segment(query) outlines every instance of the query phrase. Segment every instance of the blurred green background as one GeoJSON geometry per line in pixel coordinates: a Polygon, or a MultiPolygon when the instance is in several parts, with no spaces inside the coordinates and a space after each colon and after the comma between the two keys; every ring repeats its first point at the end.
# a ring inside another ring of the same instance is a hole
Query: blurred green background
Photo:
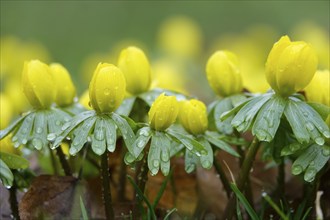
{"type": "Polygon", "coordinates": [[[208,48],[213,41],[222,34],[229,32],[240,33],[250,26],[256,24],[266,24],[277,30],[279,35],[287,34],[293,27],[303,21],[310,21],[329,31],[329,1],[190,1],[67,1],[1,1],[1,37],[13,35],[24,41],[33,41],[40,42],[49,50],[52,61],[63,63],[78,80],[82,63],[89,54],[97,52],[108,52],[118,42],[124,39],[135,40],[142,43],[148,51],[149,55],[155,51],[158,29],[162,22],[171,15],[185,15],[192,18],[200,27],[204,36],[204,48],[208,48]]]}

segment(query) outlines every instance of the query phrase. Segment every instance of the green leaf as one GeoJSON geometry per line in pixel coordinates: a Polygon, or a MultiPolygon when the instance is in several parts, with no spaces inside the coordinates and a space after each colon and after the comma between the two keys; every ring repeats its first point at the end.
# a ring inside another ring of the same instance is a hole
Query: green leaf
{"type": "Polygon", "coordinates": [[[26,115],[26,116],[21,124],[16,127],[18,128],[16,132],[14,132],[12,139],[14,143],[14,146],[17,147],[21,145],[22,144],[24,145],[28,143],[28,141],[30,141],[34,122],[35,118],[35,112],[31,112],[30,114],[26,115]]]}
{"type": "Polygon", "coordinates": [[[204,147],[207,152],[207,155],[201,155],[200,158],[200,162],[203,168],[208,169],[210,169],[212,167],[213,163],[213,151],[211,146],[207,140],[203,137],[201,137],[196,140],[201,143],[204,147]]]}
{"type": "Polygon", "coordinates": [[[0,159],[0,178],[2,182],[5,187],[9,187],[12,186],[14,179],[14,177],[11,171],[7,165],[6,166],[5,162],[0,159]]]}
{"type": "Polygon", "coordinates": [[[219,132],[226,134],[230,134],[233,132],[233,128],[231,124],[231,122],[234,116],[231,116],[229,117],[225,120],[220,120],[221,115],[225,112],[229,111],[233,108],[231,99],[227,98],[224,99],[219,101],[215,107],[214,112],[214,118],[216,127],[219,132]]]}
{"type": "Polygon", "coordinates": [[[111,117],[114,121],[120,131],[122,135],[126,146],[129,152],[133,155],[134,155],[133,149],[133,145],[135,141],[135,135],[132,130],[127,121],[119,115],[115,113],[111,113],[111,117]]]}
{"type": "Polygon", "coordinates": [[[292,166],[292,174],[294,175],[298,175],[304,172],[304,180],[308,182],[312,182],[315,178],[316,174],[320,171],[329,160],[330,158],[330,147],[325,145],[324,146],[320,146],[316,144],[312,144],[303,151],[294,162],[292,166]]]}
{"type": "Polygon", "coordinates": [[[272,94],[263,94],[265,95],[258,96],[251,99],[247,102],[244,102],[244,105],[239,111],[233,119],[231,123],[239,132],[243,132],[247,131],[250,127],[255,117],[259,111],[262,106],[270,99],[272,94]]]}
{"type": "Polygon", "coordinates": [[[321,116],[324,121],[326,120],[330,113],[330,107],[319,103],[306,103],[309,105],[321,116]]]}
{"type": "Polygon", "coordinates": [[[17,155],[5,152],[0,152],[0,159],[4,162],[5,162],[7,166],[11,169],[24,169],[29,167],[29,161],[22,157],[17,155]]]}
{"type": "Polygon", "coordinates": [[[25,119],[26,116],[30,114],[29,113],[25,115],[24,115],[17,119],[13,122],[6,128],[5,129],[0,131],[0,140],[7,136],[10,132],[14,130],[19,123],[24,119],[25,119]]]}
{"type": "Polygon", "coordinates": [[[137,185],[134,181],[132,177],[131,176],[127,176],[127,177],[129,181],[132,185],[136,191],[140,198],[142,198],[145,202],[147,206],[152,219],[155,220],[157,220],[157,218],[153,208],[151,204],[144,194],[137,185]]]}
{"type": "Polygon", "coordinates": [[[186,150],[185,153],[185,171],[188,173],[192,173],[196,168],[199,162],[199,158],[195,154],[188,150],[186,150]]]}
{"type": "Polygon", "coordinates": [[[281,210],[272,200],[267,194],[267,193],[264,192],[262,195],[262,196],[269,204],[277,213],[281,218],[283,220],[289,220],[288,216],[285,215],[281,210]]]}
{"type": "Polygon", "coordinates": [[[284,111],[285,116],[289,123],[297,140],[301,143],[308,143],[310,139],[310,135],[305,126],[305,121],[303,120],[303,116],[300,111],[298,107],[295,102],[294,102],[290,100],[289,101],[284,111]]]}
{"type": "Polygon", "coordinates": [[[86,209],[82,199],[80,195],[80,206],[82,215],[82,219],[84,220],[88,220],[88,217],[86,209]]]}
{"type": "Polygon", "coordinates": [[[107,150],[110,152],[114,152],[116,147],[117,135],[116,126],[113,120],[109,117],[105,117],[105,121],[104,126],[105,130],[106,140],[107,150]]]}
{"type": "Polygon", "coordinates": [[[166,176],[169,174],[170,170],[170,154],[171,142],[169,138],[164,134],[166,133],[160,133],[161,138],[159,139],[161,148],[160,158],[161,158],[160,162],[161,168],[161,170],[164,176],[166,176]]]}
{"type": "Polygon", "coordinates": [[[63,125],[61,129],[62,132],[60,134],[55,140],[53,144],[52,148],[54,148],[58,147],[67,136],[79,125],[86,120],[96,115],[95,111],[91,110],[92,111],[86,111],[81,113],[73,118],[68,122],[63,125]]]}
{"type": "Polygon", "coordinates": [[[302,150],[306,148],[311,144],[307,143],[309,144],[302,144],[298,142],[296,142],[285,146],[281,151],[281,156],[288,156],[293,154],[298,153],[302,150]]]}
{"type": "Polygon", "coordinates": [[[177,208],[172,208],[174,209],[169,210],[166,215],[165,214],[164,220],[168,220],[170,218],[171,214],[172,214],[177,211],[177,208]]]}
{"type": "Polygon", "coordinates": [[[35,118],[33,126],[33,131],[32,129],[33,134],[31,136],[33,137],[31,142],[30,143],[35,149],[40,150],[43,148],[46,148],[48,144],[47,135],[47,122],[46,118],[47,114],[47,111],[43,111],[41,110],[35,112],[35,118]]]}
{"type": "Polygon", "coordinates": [[[278,128],[280,124],[281,118],[285,108],[286,104],[286,100],[285,100],[281,97],[275,94],[262,106],[257,116],[252,128],[252,134],[256,136],[261,141],[265,141],[270,142],[274,138],[278,128]]]}
{"type": "Polygon", "coordinates": [[[171,136],[175,138],[180,142],[190,151],[198,156],[205,155],[207,154],[207,152],[202,144],[201,144],[197,141],[187,135],[185,135],[169,130],[166,132],[171,136]]]}
{"type": "Polygon", "coordinates": [[[137,97],[130,97],[125,99],[124,99],[122,103],[116,111],[116,113],[121,115],[128,116],[131,112],[135,102],[136,98],[137,97]]]}
{"type": "Polygon", "coordinates": [[[88,140],[88,135],[89,137],[90,132],[93,128],[94,125],[97,118],[96,116],[88,118],[72,132],[74,137],[73,137],[69,152],[71,155],[75,155],[81,150],[84,145],[88,140]]]}
{"type": "Polygon", "coordinates": [[[133,151],[134,155],[133,155],[136,159],[139,156],[149,141],[151,136],[153,133],[150,128],[151,127],[142,127],[137,133],[137,138],[133,144],[133,151]]]}
{"type": "Polygon", "coordinates": [[[225,142],[221,140],[220,141],[221,137],[218,133],[214,132],[206,132],[205,134],[205,138],[211,143],[222,150],[236,157],[240,157],[240,155],[229,145],[225,142]]]}
{"type": "Polygon", "coordinates": [[[223,113],[220,117],[221,120],[223,121],[232,116],[236,114],[240,109],[244,107],[244,105],[248,103],[248,102],[253,99],[251,98],[248,99],[239,104],[235,107],[229,111],[223,113]]]}
{"type": "Polygon", "coordinates": [[[94,131],[93,133],[91,146],[94,153],[98,155],[102,155],[106,150],[106,140],[105,127],[105,123],[108,122],[102,119],[104,118],[100,117],[97,117],[97,119],[95,123],[94,131]]]}
{"type": "Polygon", "coordinates": [[[253,220],[259,220],[259,218],[257,214],[253,208],[251,206],[248,201],[240,191],[235,184],[231,183],[230,186],[233,191],[244,207],[251,218],[253,220]]]}
{"type": "Polygon", "coordinates": [[[158,172],[160,168],[161,158],[161,150],[164,146],[163,145],[162,139],[165,137],[161,134],[161,132],[156,131],[153,135],[151,141],[150,147],[148,155],[148,167],[151,173],[151,175],[156,175],[158,172]]]}

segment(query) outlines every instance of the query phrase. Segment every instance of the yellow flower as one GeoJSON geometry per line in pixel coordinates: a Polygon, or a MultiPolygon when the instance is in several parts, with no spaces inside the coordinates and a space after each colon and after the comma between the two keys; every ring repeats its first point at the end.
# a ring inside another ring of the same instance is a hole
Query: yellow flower
{"type": "Polygon", "coordinates": [[[80,96],[79,101],[79,103],[85,108],[89,110],[93,109],[92,108],[90,105],[89,91],[87,90],[80,96]]]}
{"type": "Polygon", "coordinates": [[[72,81],[70,75],[65,67],[64,67],[60,64],[54,63],[50,65],[50,67],[51,73],[55,81],[56,87],[56,96],[55,101],[58,106],[63,107],[72,104],[76,95],[76,91],[72,81]]]}
{"type": "Polygon", "coordinates": [[[11,80],[6,81],[6,82],[4,86],[4,92],[10,101],[13,108],[13,113],[17,115],[28,110],[30,106],[29,107],[29,103],[25,95],[22,90],[22,86],[21,79],[9,79],[11,80]]]}
{"type": "Polygon", "coordinates": [[[13,154],[20,155],[21,153],[19,149],[14,147],[14,146],[11,140],[12,136],[10,135],[7,136],[1,140],[0,141],[0,152],[3,152],[13,154]]]}
{"type": "Polygon", "coordinates": [[[266,64],[266,78],[271,87],[278,93],[283,96],[287,96],[304,88],[310,82],[314,75],[317,67],[317,57],[314,51],[309,44],[302,41],[291,42],[288,36],[283,36],[279,41],[275,43],[269,54],[266,64]]]}
{"type": "Polygon", "coordinates": [[[123,74],[120,69],[115,66],[111,64],[105,63],[99,63],[95,71],[89,86],[89,90],[90,102],[94,110],[98,111],[96,112],[107,113],[112,112],[117,109],[122,102],[125,96],[126,87],[126,83],[125,78],[123,74]]]}
{"type": "Polygon", "coordinates": [[[157,98],[152,105],[148,114],[150,127],[154,129],[159,131],[163,131],[165,130],[171,125],[175,122],[178,115],[179,109],[179,104],[175,97],[173,96],[165,96],[165,93],[160,94],[157,98]]]}
{"type": "Polygon", "coordinates": [[[312,80],[309,85],[305,88],[305,93],[308,100],[308,101],[321,103],[325,105],[330,106],[330,74],[329,70],[317,70],[312,80]]]}
{"type": "Polygon", "coordinates": [[[22,77],[22,81],[23,91],[27,98],[30,104],[35,108],[40,109],[44,109],[49,108],[54,101],[55,100],[56,90],[54,81],[49,69],[48,65],[43,63],[38,60],[33,60],[24,63],[24,65],[22,77]]]}
{"type": "Polygon", "coordinates": [[[127,91],[132,94],[138,94],[146,91],[149,89],[151,81],[151,74],[149,61],[142,50],[136,47],[131,46],[121,51],[118,61],[118,66],[124,74],[127,84],[127,91]]]}
{"type": "Polygon", "coordinates": [[[231,52],[227,51],[217,51],[210,57],[207,63],[206,68],[207,78],[210,85],[214,92],[221,96],[225,96],[224,97],[239,93],[242,91],[242,81],[240,71],[238,67],[238,60],[235,54],[231,52]]]}
{"type": "Polygon", "coordinates": [[[0,129],[3,129],[8,126],[12,118],[13,114],[13,110],[12,105],[10,100],[6,95],[2,94],[0,94],[0,111],[1,109],[0,118],[0,129]]]}
{"type": "Polygon", "coordinates": [[[199,55],[201,51],[203,38],[200,28],[197,23],[191,19],[187,17],[181,16],[172,17],[164,22],[160,29],[159,34],[159,45],[162,50],[167,53],[178,56],[189,57],[195,57],[199,55]]]}
{"type": "Polygon", "coordinates": [[[204,133],[207,129],[208,126],[207,109],[204,103],[195,99],[192,99],[188,101],[184,101],[180,102],[180,106],[179,119],[183,127],[190,133],[196,135],[204,133]]]}

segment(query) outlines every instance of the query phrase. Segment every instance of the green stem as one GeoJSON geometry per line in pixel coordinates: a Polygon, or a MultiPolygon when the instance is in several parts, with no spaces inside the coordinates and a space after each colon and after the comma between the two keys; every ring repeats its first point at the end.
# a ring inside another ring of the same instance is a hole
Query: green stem
{"type": "Polygon", "coordinates": [[[123,141],[121,141],[121,147],[122,145],[121,152],[121,162],[120,166],[119,181],[117,193],[118,197],[118,201],[120,202],[124,202],[126,200],[125,196],[126,188],[126,175],[127,177],[126,165],[124,159],[126,152],[126,151],[123,145],[124,145],[123,141]]]}
{"type": "Polygon", "coordinates": [[[112,204],[111,190],[110,183],[110,179],[108,167],[108,155],[106,151],[101,157],[101,170],[103,189],[103,199],[105,211],[106,219],[109,220],[113,220],[115,219],[114,210],[112,204]]]}
{"type": "MultiPolygon", "coordinates": [[[[236,183],[237,187],[241,192],[243,191],[250,173],[251,168],[257,152],[259,148],[260,144],[260,143],[256,137],[255,137],[252,142],[249,148],[246,156],[239,173],[237,182],[236,183]]],[[[224,214],[223,219],[228,219],[228,220],[232,219],[236,206],[236,198],[234,194],[233,193],[227,205],[224,214]]]]}
{"type": "Polygon", "coordinates": [[[67,160],[66,159],[61,147],[60,145],[57,149],[56,147],[56,152],[58,156],[62,167],[66,176],[72,176],[72,174],[70,166],[67,160]]]}
{"type": "MultiPolygon", "coordinates": [[[[17,188],[16,183],[15,179],[14,179],[12,187],[9,189],[9,193],[10,193],[9,197],[10,205],[12,213],[13,216],[15,220],[20,220],[19,212],[18,208],[17,195],[16,196],[17,188]]],[[[12,169],[13,173],[15,172],[12,169]]]]}
{"type": "Polygon", "coordinates": [[[280,200],[283,200],[285,196],[284,197],[285,193],[285,166],[284,161],[282,158],[278,168],[278,173],[277,184],[278,182],[277,190],[279,197],[280,200]]]}
{"type": "MultiPolygon", "coordinates": [[[[146,153],[146,154],[141,162],[139,163],[136,176],[137,178],[136,180],[138,188],[140,189],[143,194],[144,194],[146,183],[148,179],[148,168],[147,157],[148,153],[146,153]]],[[[135,219],[140,219],[143,213],[142,212],[143,209],[142,204],[143,199],[139,197],[137,193],[135,191],[135,205],[133,210],[134,218],[135,219]]]]}
{"type": "Polygon", "coordinates": [[[214,154],[214,157],[213,164],[217,172],[222,183],[227,195],[227,198],[230,198],[231,192],[231,190],[229,182],[222,167],[218,162],[216,157],[214,154]]]}

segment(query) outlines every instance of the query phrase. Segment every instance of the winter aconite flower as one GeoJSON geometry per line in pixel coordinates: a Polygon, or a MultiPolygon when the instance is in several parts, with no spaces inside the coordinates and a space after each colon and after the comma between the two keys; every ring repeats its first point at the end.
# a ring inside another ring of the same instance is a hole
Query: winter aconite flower
{"type": "Polygon", "coordinates": [[[195,99],[191,99],[193,100],[186,101],[182,101],[180,104],[180,108],[179,119],[183,127],[190,133],[196,135],[204,133],[207,129],[208,126],[207,111],[206,107],[204,103],[195,99]]]}
{"type": "Polygon", "coordinates": [[[151,81],[151,74],[150,65],[148,60],[146,56],[142,50],[136,47],[131,46],[121,51],[118,62],[118,66],[124,74],[127,84],[127,91],[132,94],[138,94],[146,91],[149,89],[151,81]]]}
{"type": "Polygon", "coordinates": [[[266,78],[271,87],[275,90],[275,92],[283,96],[288,96],[306,87],[313,77],[315,73],[317,66],[317,57],[314,51],[310,45],[302,41],[291,42],[289,36],[283,36],[279,41],[275,43],[269,54],[266,64],[266,78]]]}
{"type": "Polygon", "coordinates": [[[10,122],[12,118],[13,114],[13,110],[11,102],[9,98],[4,94],[1,94],[0,92],[0,113],[1,111],[0,118],[0,129],[2,129],[6,127],[10,122]]]}
{"type": "Polygon", "coordinates": [[[55,84],[48,65],[43,63],[38,60],[33,60],[24,63],[22,78],[23,91],[25,94],[28,100],[33,107],[37,109],[45,109],[49,108],[54,101],[55,100],[56,90],[55,84]]]}
{"type": "Polygon", "coordinates": [[[56,87],[56,96],[55,101],[58,106],[63,107],[67,106],[73,103],[74,99],[76,95],[76,90],[69,73],[66,68],[62,66],[63,65],[56,63],[54,63],[50,65],[50,67],[51,73],[54,79],[56,87]]]}
{"type": "Polygon", "coordinates": [[[330,74],[329,70],[322,70],[324,71],[318,70],[315,74],[312,80],[308,86],[304,89],[308,101],[320,103],[325,105],[330,106],[330,74]]]}
{"type": "Polygon", "coordinates": [[[103,63],[99,63],[95,71],[89,86],[89,91],[90,101],[92,106],[94,110],[101,113],[105,113],[112,112],[117,109],[122,102],[125,96],[126,87],[126,83],[125,78],[121,70],[117,67],[111,64],[103,63]]]}
{"type": "Polygon", "coordinates": [[[207,78],[210,85],[214,92],[221,96],[225,97],[228,96],[239,93],[243,90],[242,81],[237,57],[234,53],[227,51],[217,51],[210,57],[207,63],[206,68],[207,78]]]}
{"type": "Polygon", "coordinates": [[[179,112],[179,104],[175,97],[173,96],[167,96],[166,97],[164,93],[158,97],[152,105],[148,114],[149,115],[149,119],[150,127],[158,131],[163,131],[165,130],[171,125],[175,122],[179,112]]]}

